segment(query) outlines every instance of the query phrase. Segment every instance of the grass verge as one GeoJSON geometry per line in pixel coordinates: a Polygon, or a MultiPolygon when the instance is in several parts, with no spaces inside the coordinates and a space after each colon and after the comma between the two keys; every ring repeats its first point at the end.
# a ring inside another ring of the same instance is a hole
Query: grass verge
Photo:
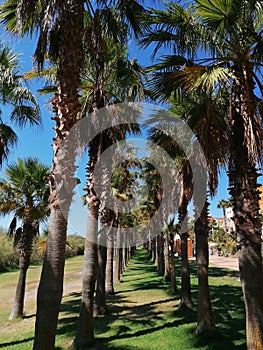
{"type": "MultiPolygon", "coordinates": [[[[116,294],[108,297],[109,316],[95,318],[95,330],[97,341],[94,349],[129,350],[153,350],[157,349],[170,350],[211,350],[232,349],[245,350],[245,321],[244,307],[238,272],[214,267],[210,269],[210,287],[213,309],[218,331],[217,337],[213,339],[204,339],[196,336],[195,331],[196,324],[197,284],[195,261],[191,261],[191,270],[192,296],[194,304],[193,310],[188,311],[178,310],[180,286],[178,282],[178,295],[172,296],[169,292],[169,285],[156,272],[155,266],[149,261],[144,250],[138,249],[125,272],[121,283],[115,285],[116,294]]],[[[17,279],[18,272],[0,274],[0,349],[15,350],[23,350],[32,349],[33,334],[35,317],[35,289],[37,285],[41,268],[33,266],[28,273],[28,290],[25,307],[26,317],[18,322],[7,321],[12,304],[15,286],[17,279]]],[[[57,349],[67,349],[75,335],[81,295],[81,281],[82,257],[75,257],[66,260],[65,279],[65,291],[62,302],[56,341],[57,349]]]]}

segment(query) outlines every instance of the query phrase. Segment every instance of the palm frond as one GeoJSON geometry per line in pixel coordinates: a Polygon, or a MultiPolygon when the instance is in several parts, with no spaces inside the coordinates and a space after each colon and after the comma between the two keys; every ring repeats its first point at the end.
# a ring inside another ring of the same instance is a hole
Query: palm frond
{"type": "Polygon", "coordinates": [[[16,134],[10,126],[0,123],[0,167],[2,166],[3,160],[7,160],[9,152],[10,152],[10,148],[14,146],[17,142],[18,138],[16,134]]]}
{"type": "Polygon", "coordinates": [[[40,125],[39,112],[38,110],[31,106],[21,105],[15,107],[10,115],[10,121],[22,128],[27,124],[34,125],[40,125]]]}
{"type": "Polygon", "coordinates": [[[12,238],[14,236],[17,224],[17,220],[16,217],[14,217],[11,222],[8,229],[8,233],[7,234],[9,238],[12,238]]]}
{"type": "Polygon", "coordinates": [[[196,2],[197,4],[195,8],[198,14],[202,19],[213,31],[217,32],[222,32],[226,29],[229,31],[232,26],[233,30],[240,14],[239,8],[240,4],[236,1],[232,0],[217,1],[219,0],[197,0],[196,2]]]}
{"type": "Polygon", "coordinates": [[[14,236],[14,247],[17,247],[20,243],[21,238],[22,234],[22,232],[23,232],[21,227],[20,227],[16,229],[14,236]]]}

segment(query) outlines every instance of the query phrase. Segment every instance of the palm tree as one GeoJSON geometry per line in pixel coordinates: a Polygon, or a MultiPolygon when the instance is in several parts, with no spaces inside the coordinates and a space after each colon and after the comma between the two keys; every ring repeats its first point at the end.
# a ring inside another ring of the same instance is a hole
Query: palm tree
{"type": "Polygon", "coordinates": [[[19,318],[23,316],[25,288],[26,282],[26,274],[29,266],[32,249],[33,240],[39,234],[39,223],[47,219],[49,213],[48,204],[49,190],[47,184],[47,179],[50,169],[32,157],[25,160],[18,159],[16,164],[9,165],[5,171],[6,178],[0,180],[0,213],[4,215],[13,213],[14,217],[10,225],[8,232],[9,237],[14,237],[14,246],[18,246],[20,250],[19,268],[20,272],[16,292],[14,304],[9,319],[19,318]],[[17,220],[21,220],[21,226],[17,227],[17,220]]]}
{"type": "Polygon", "coordinates": [[[23,128],[26,124],[35,125],[40,125],[40,114],[37,102],[34,97],[30,92],[27,87],[24,86],[22,77],[18,71],[18,55],[14,54],[7,46],[0,45],[0,101],[1,105],[0,112],[0,167],[2,166],[3,160],[7,160],[11,147],[15,145],[18,139],[17,135],[10,125],[8,125],[8,118],[10,123],[23,128]],[[5,110],[1,109],[7,105],[11,110],[10,114],[5,110]]]}
{"type": "MultiPolygon", "coordinates": [[[[82,113],[88,112],[96,116],[97,111],[105,106],[110,102],[120,102],[124,99],[136,97],[140,91],[141,83],[141,77],[140,66],[133,64],[132,66],[127,59],[125,47],[122,43],[115,43],[113,39],[116,34],[111,32],[105,25],[103,18],[104,10],[95,9],[89,19],[86,34],[85,43],[87,51],[85,70],[82,71],[85,78],[83,86],[87,92],[82,98],[82,113]],[[132,94],[124,93],[132,91],[132,94]],[[114,86],[120,87],[117,90],[114,86]]],[[[97,161],[103,152],[110,146],[118,140],[125,138],[126,132],[132,129],[130,126],[120,127],[116,126],[104,131],[95,137],[89,144],[89,159],[87,169],[86,197],[88,205],[88,224],[83,271],[83,284],[81,308],[77,331],[73,346],[78,347],[94,344],[94,336],[93,313],[93,301],[97,271],[97,286],[95,304],[95,309],[97,313],[104,314],[107,310],[105,299],[105,288],[106,248],[99,243],[98,249],[96,244],[98,237],[98,218],[100,212],[100,216],[101,223],[109,225],[115,219],[110,212],[99,199],[94,189],[95,180],[94,175],[94,169],[97,161]]],[[[117,25],[121,32],[123,29],[123,22],[117,25]]],[[[105,234],[105,230],[101,229],[100,235],[105,234]]],[[[122,4],[117,1],[117,7],[122,4]]],[[[134,4],[138,2],[133,1],[134,4]]]]}
{"type": "MultiPolygon", "coordinates": [[[[27,33],[38,33],[38,41],[35,56],[38,66],[42,68],[45,55],[47,51],[51,60],[58,64],[57,78],[58,82],[58,92],[52,100],[52,105],[55,115],[55,135],[53,145],[54,156],[50,179],[51,190],[50,203],[51,210],[49,231],[47,245],[38,293],[37,312],[35,334],[34,349],[53,349],[54,347],[59,309],[63,288],[64,260],[68,212],[71,202],[74,188],[77,182],[74,178],[75,168],[75,150],[67,142],[63,142],[72,128],[76,124],[80,110],[79,96],[80,76],[83,59],[84,9],[92,12],[91,1],[75,0],[44,2],[38,2],[30,0],[9,0],[3,6],[4,18],[2,22],[6,27],[23,35],[27,33]],[[5,6],[11,6],[11,12],[5,12],[5,6]],[[57,192],[56,184],[62,191],[57,192]]],[[[139,23],[130,8],[137,9],[137,14],[142,8],[138,2],[133,0],[124,2],[115,0],[113,4],[118,10],[119,15],[111,18],[112,25],[121,18],[125,18],[131,21],[133,28],[139,27],[139,23]]],[[[107,2],[100,0],[95,3],[105,6],[107,2]]]]}
{"type": "Polygon", "coordinates": [[[220,200],[217,206],[217,208],[222,208],[223,212],[223,226],[226,233],[227,230],[226,213],[226,208],[232,207],[232,203],[228,200],[221,199],[223,200],[220,200]]]}
{"type": "MultiPolygon", "coordinates": [[[[153,14],[155,23],[160,23],[158,35],[162,37],[164,41],[159,41],[159,46],[166,44],[174,47],[175,55],[164,58],[160,66],[165,70],[157,75],[156,94],[171,93],[180,87],[184,92],[200,90],[218,96],[228,87],[229,125],[231,127],[229,173],[230,193],[233,198],[233,207],[240,251],[239,256],[240,275],[246,310],[247,338],[247,345],[249,349],[258,349],[262,348],[263,321],[261,315],[263,311],[263,302],[260,296],[263,283],[261,244],[261,227],[259,215],[257,180],[257,172],[256,167],[262,152],[261,105],[259,100],[255,93],[256,84],[261,95],[263,91],[260,81],[262,60],[262,44],[261,40],[263,7],[261,1],[233,1],[225,3],[203,0],[191,2],[188,8],[184,8],[176,4],[169,4],[170,23],[168,19],[168,12],[162,12],[159,17],[153,14]],[[167,22],[160,22],[161,17],[167,22]],[[189,55],[184,59],[181,55],[189,55]],[[161,36],[164,31],[166,35],[161,36]]],[[[152,30],[144,42],[158,40],[157,32],[152,30]]]]}
{"type": "Polygon", "coordinates": [[[28,0],[18,0],[16,1],[7,1],[3,6],[2,12],[5,16],[2,21],[8,29],[11,22],[11,30],[21,35],[38,33],[38,40],[35,55],[35,59],[40,69],[42,68],[46,52],[48,51],[50,59],[58,64],[57,78],[58,82],[58,93],[52,98],[52,104],[55,115],[55,136],[53,140],[53,149],[54,153],[52,169],[49,178],[51,190],[50,203],[50,223],[46,249],[41,277],[38,291],[34,349],[54,349],[55,337],[59,310],[63,287],[63,281],[68,210],[71,202],[76,181],[74,177],[75,169],[74,163],[75,159],[75,152],[72,147],[63,141],[77,121],[77,115],[80,110],[79,97],[80,73],[83,60],[83,48],[82,43],[84,24],[84,0],[66,1],[39,2],[28,0]],[[13,13],[5,12],[5,7],[11,5],[13,13]],[[63,193],[57,191],[57,185],[64,189],[63,193]]]}
{"type": "MultiPolygon", "coordinates": [[[[188,211],[187,207],[192,198],[193,193],[192,173],[189,161],[180,147],[172,138],[159,129],[153,128],[150,131],[149,136],[150,140],[156,143],[167,151],[172,158],[173,158],[178,169],[179,185],[180,189],[178,211],[178,226],[181,239],[181,298],[180,307],[192,308],[191,296],[190,275],[190,270],[187,252],[187,247],[188,229],[187,225],[188,211]]],[[[156,118],[152,118],[148,123],[154,122],[156,118]]],[[[170,128],[168,124],[166,128],[170,128]]]]}

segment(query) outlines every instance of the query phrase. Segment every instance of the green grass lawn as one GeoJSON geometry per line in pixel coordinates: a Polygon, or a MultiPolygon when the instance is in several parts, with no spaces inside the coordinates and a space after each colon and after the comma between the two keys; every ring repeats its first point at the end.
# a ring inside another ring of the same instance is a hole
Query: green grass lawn
{"type": "MultiPolygon", "coordinates": [[[[191,261],[192,285],[192,295],[194,303],[194,309],[186,312],[178,309],[180,287],[178,275],[178,295],[172,296],[169,292],[169,286],[156,272],[155,266],[148,259],[145,250],[138,249],[125,272],[120,284],[115,285],[116,294],[108,297],[109,316],[95,318],[95,330],[97,343],[94,349],[131,350],[137,349],[146,350],[162,349],[167,350],[184,350],[197,349],[201,350],[246,349],[245,342],[245,323],[244,308],[238,272],[216,268],[210,268],[210,280],[212,303],[218,331],[217,337],[213,339],[203,339],[195,335],[197,296],[197,283],[195,261],[191,261]]],[[[0,274],[0,349],[19,350],[32,349],[32,344],[35,316],[35,298],[32,298],[32,292],[25,304],[26,318],[18,322],[10,322],[8,319],[18,273],[15,272],[0,274]]],[[[81,295],[81,281],[82,257],[75,257],[67,260],[65,278],[66,284],[71,284],[71,289],[63,298],[56,341],[57,349],[66,349],[70,345],[75,333],[81,295]]],[[[30,287],[37,285],[40,271],[40,267],[34,267],[29,271],[28,280],[30,287]]]]}

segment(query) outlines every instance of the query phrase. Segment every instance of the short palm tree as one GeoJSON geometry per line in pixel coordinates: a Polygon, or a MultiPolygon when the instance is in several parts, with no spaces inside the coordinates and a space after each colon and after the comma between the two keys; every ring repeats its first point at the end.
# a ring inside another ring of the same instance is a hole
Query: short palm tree
{"type": "Polygon", "coordinates": [[[2,166],[3,160],[7,160],[11,147],[16,144],[18,137],[10,125],[10,123],[23,128],[26,124],[35,125],[40,124],[40,113],[37,102],[29,90],[24,84],[22,77],[19,73],[18,68],[19,61],[18,60],[18,55],[15,54],[6,46],[2,44],[0,46],[0,104],[1,102],[0,111],[0,166],[2,166]],[[6,109],[3,107],[10,107],[10,112],[6,109]]]}
{"type": "Polygon", "coordinates": [[[19,247],[20,251],[19,268],[20,272],[16,292],[14,305],[11,312],[10,319],[12,319],[23,316],[25,288],[26,282],[26,275],[29,265],[33,242],[39,233],[39,226],[40,222],[45,221],[49,215],[48,201],[49,193],[49,189],[47,185],[47,179],[50,169],[32,157],[25,160],[18,159],[16,164],[9,165],[5,171],[6,178],[0,180],[0,214],[5,215],[10,214],[14,214],[14,218],[11,222],[8,232],[9,238],[14,237],[14,247],[19,247]],[[16,226],[21,222],[20,227],[16,226]]]}

